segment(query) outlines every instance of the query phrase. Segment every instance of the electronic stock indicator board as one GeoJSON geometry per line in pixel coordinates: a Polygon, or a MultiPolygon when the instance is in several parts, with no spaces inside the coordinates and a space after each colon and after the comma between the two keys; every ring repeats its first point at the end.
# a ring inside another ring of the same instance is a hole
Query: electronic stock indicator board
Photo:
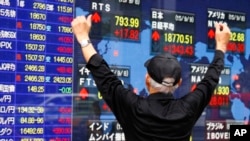
{"type": "Polygon", "coordinates": [[[151,11],[151,26],[152,30],[151,41],[151,53],[153,54],[157,54],[163,52],[167,52],[178,56],[193,57],[194,55],[194,44],[195,22],[195,15],[191,13],[186,13],[182,12],[159,9],[152,8],[151,11]]]}
{"type": "Polygon", "coordinates": [[[119,1],[112,0],[108,1],[104,0],[92,0],[91,2],[90,9],[92,16],[92,25],[91,36],[95,38],[102,38],[117,39],[127,41],[131,41],[140,42],[141,16],[140,18],[141,8],[141,4],[140,0],[128,1],[123,1],[119,0],[119,1]]]}
{"type": "Polygon", "coordinates": [[[73,0],[0,0],[0,77],[0,140],[8,141],[53,140],[67,141],[71,139],[71,97],[66,97],[72,94],[72,68],[73,58],[72,54],[73,50],[73,36],[70,24],[73,18],[73,0]]]}
{"type": "Polygon", "coordinates": [[[245,52],[245,44],[246,34],[245,36],[246,28],[246,14],[244,13],[232,11],[223,10],[219,9],[208,8],[207,18],[208,24],[207,39],[208,37],[208,50],[214,50],[215,48],[215,41],[214,39],[215,35],[214,26],[214,22],[220,22],[227,23],[229,27],[231,30],[232,36],[231,34],[229,45],[228,43],[227,50],[228,52],[233,53],[244,54],[245,52]]]}

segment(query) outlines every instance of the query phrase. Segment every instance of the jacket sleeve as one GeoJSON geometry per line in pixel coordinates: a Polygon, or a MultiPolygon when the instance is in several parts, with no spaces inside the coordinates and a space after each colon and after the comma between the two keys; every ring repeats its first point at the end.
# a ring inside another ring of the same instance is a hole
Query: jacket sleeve
{"type": "Polygon", "coordinates": [[[117,112],[121,112],[127,109],[131,102],[135,101],[136,97],[136,94],[135,94],[131,91],[125,88],[124,87],[122,83],[118,78],[110,69],[107,63],[99,54],[96,54],[91,57],[89,63],[88,61],[87,67],[90,71],[95,81],[96,85],[102,96],[105,101],[111,109],[115,115],[118,115],[117,112]]]}
{"type": "Polygon", "coordinates": [[[219,81],[220,76],[221,72],[224,68],[224,53],[221,51],[216,49],[213,60],[209,66],[208,65],[208,69],[204,76],[204,77],[197,85],[193,92],[191,92],[183,98],[184,101],[191,105],[192,111],[198,111],[199,116],[210,101],[214,91],[219,81]]]}

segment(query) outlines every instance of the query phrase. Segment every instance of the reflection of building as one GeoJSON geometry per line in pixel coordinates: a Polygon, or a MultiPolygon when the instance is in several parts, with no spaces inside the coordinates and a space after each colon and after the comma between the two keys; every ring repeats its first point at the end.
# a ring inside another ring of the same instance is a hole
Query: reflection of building
{"type": "Polygon", "coordinates": [[[101,109],[100,111],[99,101],[96,94],[89,94],[85,97],[80,96],[80,94],[74,96],[73,103],[73,107],[72,132],[73,132],[72,137],[73,141],[78,141],[87,140],[89,137],[89,130],[90,120],[95,120],[99,121],[100,119],[101,109]]]}

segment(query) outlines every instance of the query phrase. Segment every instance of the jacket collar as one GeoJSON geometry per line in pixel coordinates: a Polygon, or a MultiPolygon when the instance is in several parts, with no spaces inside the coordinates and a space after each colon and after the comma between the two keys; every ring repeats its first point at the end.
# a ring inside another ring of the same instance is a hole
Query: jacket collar
{"type": "Polygon", "coordinates": [[[148,97],[148,99],[157,99],[155,100],[160,99],[174,99],[174,97],[172,93],[166,93],[158,92],[156,93],[150,94],[148,97]]]}

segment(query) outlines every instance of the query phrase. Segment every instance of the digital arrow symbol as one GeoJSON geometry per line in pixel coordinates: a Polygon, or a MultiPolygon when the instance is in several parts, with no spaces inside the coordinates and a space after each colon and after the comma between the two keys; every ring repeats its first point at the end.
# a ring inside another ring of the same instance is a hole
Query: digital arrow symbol
{"type": "Polygon", "coordinates": [[[82,99],[86,99],[87,98],[89,94],[87,89],[86,88],[82,88],[80,91],[80,96],[82,99]]]}
{"type": "Polygon", "coordinates": [[[98,23],[101,22],[101,17],[96,11],[92,16],[92,20],[94,23],[98,23]]]}
{"type": "Polygon", "coordinates": [[[156,41],[154,42],[159,41],[160,37],[159,33],[156,31],[155,30],[152,34],[152,37],[153,41],[156,41]]]}
{"type": "Polygon", "coordinates": [[[210,29],[208,33],[208,37],[211,39],[213,39],[215,36],[214,30],[212,29],[210,29]]]}

